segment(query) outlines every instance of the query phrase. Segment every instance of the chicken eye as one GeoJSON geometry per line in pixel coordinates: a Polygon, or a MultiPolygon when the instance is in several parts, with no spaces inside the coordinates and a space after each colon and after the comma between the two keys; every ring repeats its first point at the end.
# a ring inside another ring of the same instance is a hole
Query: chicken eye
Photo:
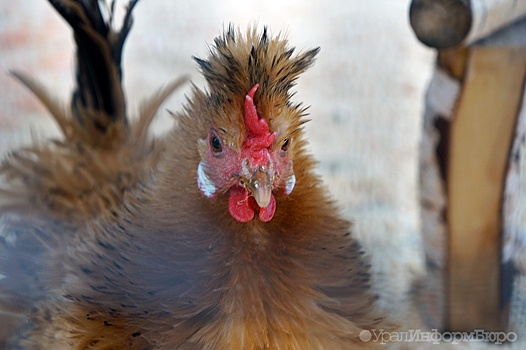
{"type": "Polygon", "coordinates": [[[222,144],[220,140],[217,136],[213,135],[212,135],[210,139],[210,144],[211,148],[214,153],[220,153],[222,150],[222,144]]]}
{"type": "Polygon", "coordinates": [[[291,139],[287,138],[283,141],[281,148],[282,151],[285,152],[287,151],[290,145],[290,140],[291,139]]]}

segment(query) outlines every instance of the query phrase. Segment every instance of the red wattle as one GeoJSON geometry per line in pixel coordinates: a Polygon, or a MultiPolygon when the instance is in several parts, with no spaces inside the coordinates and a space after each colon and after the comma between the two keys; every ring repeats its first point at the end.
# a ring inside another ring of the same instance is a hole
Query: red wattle
{"type": "Polygon", "coordinates": [[[254,211],[249,203],[248,192],[246,188],[239,186],[235,186],[230,189],[230,197],[228,203],[228,208],[229,212],[234,219],[238,221],[243,223],[251,221],[254,217],[254,211]]]}
{"type": "Polygon", "coordinates": [[[239,222],[245,223],[251,221],[255,215],[255,210],[259,209],[259,213],[258,215],[261,221],[268,222],[272,220],[276,209],[276,202],[273,194],[271,196],[270,201],[268,206],[264,208],[260,208],[254,198],[249,196],[249,192],[246,188],[239,186],[235,186],[230,189],[230,195],[228,203],[228,210],[232,217],[239,222]]]}
{"type": "Polygon", "coordinates": [[[259,214],[259,218],[264,222],[269,222],[273,218],[276,208],[276,202],[274,196],[275,195],[271,195],[271,198],[268,206],[264,208],[260,208],[259,214]]]}

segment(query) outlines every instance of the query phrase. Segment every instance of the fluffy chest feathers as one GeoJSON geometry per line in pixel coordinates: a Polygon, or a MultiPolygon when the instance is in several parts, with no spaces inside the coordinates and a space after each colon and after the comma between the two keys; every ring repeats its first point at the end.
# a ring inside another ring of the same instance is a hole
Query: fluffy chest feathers
{"type": "MultiPolygon", "coordinates": [[[[343,230],[347,223],[336,218],[318,217],[314,220],[287,215],[286,205],[282,204],[283,216],[277,215],[271,223],[253,222],[247,224],[235,222],[226,214],[223,221],[206,222],[206,218],[181,232],[156,232],[154,237],[148,238],[150,246],[155,246],[155,258],[149,257],[147,261],[141,261],[144,251],[138,252],[134,285],[141,285],[140,290],[147,289],[151,295],[144,308],[158,302],[164,305],[167,315],[161,316],[148,332],[143,330],[142,335],[149,339],[151,334],[158,334],[167,328],[175,330],[165,335],[167,344],[194,344],[197,348],[216,349],[222,348],[243,349],[277,348],[308,349],[351,348],[364,324],[374,325],[380,320],[367,313],[373,299],[367,292],[368,279],[367,264],[361,257],[360,248],[343,230]],[[356,324],[351,318],[361,319],[362,325],[356,324]],[[335,232],[328,235],[325,230],[335,232]]],[[[131,301],[141,300],[132,295],[131,301]]],[[[138,238],[137,245],[144,239],[138,238]]]]}

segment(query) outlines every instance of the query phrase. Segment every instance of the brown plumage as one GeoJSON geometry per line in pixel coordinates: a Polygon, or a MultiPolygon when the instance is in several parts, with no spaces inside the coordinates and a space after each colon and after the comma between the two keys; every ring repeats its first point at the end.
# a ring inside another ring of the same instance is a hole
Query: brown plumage
{"type": "Polygon", "coordinates": [[[195,88],[184,110],[174,115],[178,123],[165,139],[151,140],[146,131],[161,102],[182,82],[177,80],[159,92],[141,111],[138,122],[128,122],[120,80],[120,54],[132,20],[128,12],[121,33],[115,33],[101,15],[98,1],[50,1],[72,26],[78,48],[77,86],[72,102],[71,115],[65,115],[40,85],[19,73],[15,73],[47,106],[65,133],[63,140],[44,143],[12,153],[0,166],[3,181],[0,204],[4,219],[0,266],[5,277],[0,280],[0,333],[6,346],[41,349],[342,349],[375,346],[358,340],[362,329],[386,328],[383,318],[374,313],[374,298],[369,289],[369,265],[359,245],[350,232],[350,224],[339,215],[320,179],[313,173],[314,159],[305,151],[305,108],[291,101],[291,90],[298,76],[312,64],[318,48],[295,55],[283,37],[271,37],[266,28],[260,33],[252,27],[244,35],[230,26],[215,42],[207,59],[195,59],[208,83],[208,91],[195,88]]]}

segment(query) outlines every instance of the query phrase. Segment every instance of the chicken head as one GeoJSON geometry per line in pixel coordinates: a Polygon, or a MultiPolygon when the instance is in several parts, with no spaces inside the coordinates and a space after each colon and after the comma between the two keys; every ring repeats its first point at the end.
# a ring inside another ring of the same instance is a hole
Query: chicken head
{"type": "Polygon", "coordinates": [[[278,143],[278,132],[270,131],[266,120],[260,117],[254,102],[254,96],[260,84],[255,84],[245,96],[244,105],[244,127],[245,133],[240,146],[227,141],[229,131],[211,126],[207,139],[203,144],[202,159],[198,166],[197,181],[200,189],[207,197],[212,197],[221,192],[229,192],[228,209],[233,218],[240,222],[247,222],[253,220],[256,211],[261,221],[268,222],[273,218],[276,207],[274,192],[285,195],[291,194],[296,182],[289,150],[291,137],[281,137],[278,143]]]}

